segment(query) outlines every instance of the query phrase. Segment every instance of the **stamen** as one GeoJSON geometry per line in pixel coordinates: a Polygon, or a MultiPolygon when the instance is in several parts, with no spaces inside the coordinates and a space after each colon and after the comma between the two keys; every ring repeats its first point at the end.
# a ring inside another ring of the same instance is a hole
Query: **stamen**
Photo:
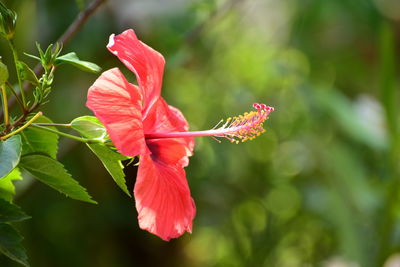
{"type": "Polygon", "coordinates": [[[218,139],[216,138],[218,137],[212,136],[211,136],[213,139],[219,143],[223,142],[222,141],[218,139]]]}
{"type": "Polygon", "coordinates": [[[248,140],[252,140],[266,131],[263,127],[263,124],[268,117],[270,112],[274,111],[274,108],[261,104],[256,103],[252,105],[257,111],[246,112],[242,115],[237,116],[232,118],[233,119],[229,118],[224,125],[216,130],[220,133],[213,136],[224,137],[228,139],[228,140],[237,144],[240,142],[244,142],[248,140]],[[229,126],[226,125],[230,122],[229,126]]]}
{"type": "Polygon", "coordinates": [[[206,136],[210,136],[219,141],[217,138],[223,137],[237,144],[244,141],[251,140],[265,132],[263,124],[268,118],[269,113],[275,110],[274,108],[261,104],[256,103],[252,105],[257,111],[246,112],[242,115],[226,119],[224,124],[218,128],[217,127],[224,121],[222,120],[210,130],[203,131],[181,132],[145,133],[145,139],[179,138],[195,137],[206,136]]]}
{"type": "Polygon", "coordinates": [[[222,119],[211,129],[216,129],[223,121],[223,119],[222,119]]]}

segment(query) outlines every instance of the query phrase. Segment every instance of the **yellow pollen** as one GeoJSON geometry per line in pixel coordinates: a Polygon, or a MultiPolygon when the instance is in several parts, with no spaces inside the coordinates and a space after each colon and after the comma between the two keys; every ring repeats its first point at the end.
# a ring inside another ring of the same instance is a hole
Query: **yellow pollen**
{"type": "Polygon", "coordinates": [[[255,104],[256,111],[246,112],[244,114],[231,118],[230,116],[221,127],[216,130],[221,133],[214,136],[219,137],[224,137],[233,143],[233,142],[237,144],[248,140],[252,140],[266,131],[263,127],[263,124],[268,118],[269,113],[274,110],[272,107],[268,107],[262,104],[255,104]]]}

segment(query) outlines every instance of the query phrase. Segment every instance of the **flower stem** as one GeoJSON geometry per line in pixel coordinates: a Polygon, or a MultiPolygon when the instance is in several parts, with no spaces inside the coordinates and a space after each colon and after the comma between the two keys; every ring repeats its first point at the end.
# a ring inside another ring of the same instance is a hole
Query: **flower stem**
{"type": "Polygon", "coordinates": [[[14,131],[4,136],[0,137],[0,140],[4,140],[22,131],[30,125],[37,119],[42,115],[42,112],[39,112],[35,115],[27,122],[21,127],[14,131]]]}
{"type": "Polygon", "coordinates": [[[39,126],[51,126],[62,127],[66,127],[70,128],[72,127],[71,124],[67,124],[55,123],[35,123],[32,125],[39,126]]]}
{"type": "Polygon", "coordinates": [[[22,85],[22,81],[18,67],[18,56],[17,52],[13,39],[10,39],[9,41],[10,47],[12,51],[15,65],[17,78],[20,91],[21,99],[22,97],[22,103],[25,110],[27,106],[26,104],[26,100],[23,86],[22,85]]]}
{"type": "Polygon", "coordinates": [[[57,134],[61,136],[75,140],[80,142],[92,144],[90,143],[103,143],[102,141],[98,140],[88,139],[79,137],[55,130],[47,127],[41,126],[38,124],[32,124],[31,127],[41,130],[57,134]]]}
{"type": "Polygon", "coordinates": [[[2,85],[1,86],[1,91],[3,102],[4,121],[4,123],[7,129],[9,125],[9,119],[8,106],[8,102],[6,90],[5,84],[4,84],[2,85]]]}

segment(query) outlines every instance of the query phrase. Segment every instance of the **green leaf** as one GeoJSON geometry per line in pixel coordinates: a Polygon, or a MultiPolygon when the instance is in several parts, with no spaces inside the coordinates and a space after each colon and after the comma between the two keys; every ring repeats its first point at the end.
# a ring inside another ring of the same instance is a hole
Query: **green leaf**
{"type": "Polygon", "coordinates": [[[102,69],[97,65],[93,63],[87,61],[83,61],[79,59],[75,52],[72,52],[56,58],[55,65],[60,65],[64,63],[67,63],[75,66],[82,70],[95,73],[99,73],[102,69]]]}
{"type": "Polygon", "coordinates": [[[82,137],[88,138],[89,139],[93,139],[106,140],[107,136],[107,133],[105,128],[97,118],[92,116],[83,116],[75,119],[71,122],[71,124],[72,128],[80,133],[82,137]]]}
{"type": "MultiPolygon", "coordinates": [[[[121,161],[129,158],[114,151],[108,147],[101,144],[87,144],[94,154],[98,157],[112,177],[118,186],[129,196],[131,196],[129,192],[125,183],[125,176],[123,172],[123,166],[121,161]]],[[[81,136],[90,139],[99,139],[105,141],[107,138],[107,133],[105,128],[96,117],[90,116],[83,116],[75,119],[71,122],[72,128],[79,132],[81,136]]]]}
{"type": "Polygon", "coordinates": [[[19,135],[15,135],[11,137],[4,141],[0,142],[0,179],[4,177],[10,173],[18,164],[20,159],[21,151],[21,138],[19,135]]]}
{"type": "MultiPolygon", "coordinates": [[[[21,133],[22,141],[22,155],[30,154],[35,153],[41,154],[45,154],[55,159],[57,154],[58,146],[58,139],[59,139],[58,135],[54,133],[48,132],[32,127],[29,127],[21,133]]],[[[34,122],[43,123],[52,123],[51,120],[43,116],[42,116],[34,122]]],[[[46,126],[49,128],[56,130],[56,127],[46,126]]]]}
{"type": "Polygon", "coordinates": [[[4,4],[0,2],[0,34],[2,34],[6,39],[10,40],[14,37],[16,24],[17,19],[17,15],[15,11],[12,10],[7,8],[4,4]]]}
{"type": "Polygon", "coordinates": [[[11,225],[4,223],[0,223],[0,252],[2,253],[11,259],[25,266],[29,266],[27,259],[26,251],[21,244],[23,238],[11,225]]]}
{"type": "Polygon", "coordinates": [[[36,42],[35,42],[37,49],[39,53],[40,60],[42,60],[44,57],[44,52],[41,47],[40,43],[36,42]]]}
{"type": "Polygon", "coordinates": [[[18,168],[15,168],[14,170],[5,177],[0,180],[0,198],[5,200],[9,202],[12,202],[12,200],[15,194],[15,187],[13,183],[14,180],[22,180],[22,177],[20,172],[18,168]]]}
{"type": "Polygon", "coordinates": [[[39,85],[39,81],[37,78],[35,73],[34,72],[28,65],[21,61],[17,61],[16,64],[18,71],[20,74],[21,79],[29,82],[33,85],[37,86],[39,85]]]}
{"type": "Polygon", "coordinates": [[[0,85],[3,85],[8,80],[9,76],[8,69],[6,65],[1,62],[1,56],[0,59],[0,85]]]}
{"type": "Polygon", "coordinates": [[[30,216],[26,215],[21,209],[19,206],[10,203],[4,200],[0,199],[0,223],[6,223],[11,222],[22,221],[30,218],[30,216]]]}
{"type": "Polygon", "coordinates": [[[26,56],[39,61],[40,63],[41,59],[38,57],[24,52],[23,54],[26,56]]]}
{"type": "Polygon", "coordinates": [[[76,180],[74,180],[61,163],[49,157],[42,155],[28,155],[22,157],[20,163],[21,167],[28,171],[40,181],[46,184],[64,194],[74,199],[83,201],[91,203],[97,203],[96,201],[92,200],[90,196],[87,192],[85,188],[80,185],[76,180]]]}
{"type": "Polygon", "coordinates": [[[125,183],[125,176],[123,170],[123,166],[121,161],[128,159],[128,158],[118,153],[103,145],[99,144],[87,144],[96,156],[100,159],[104,166],[110,174],[115,182],[122,190],[124,192],[129,196],[131,196],[129,192],[125,183]]]}

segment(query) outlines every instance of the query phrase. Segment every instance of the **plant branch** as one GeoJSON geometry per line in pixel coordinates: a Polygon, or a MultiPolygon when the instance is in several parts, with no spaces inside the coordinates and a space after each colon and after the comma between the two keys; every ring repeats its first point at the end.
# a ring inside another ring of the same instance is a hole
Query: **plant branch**
{"type": "Polygon", "coordinates": [[[71,128],[72,127],[71,124],[67,124],[55,123],[35,123],[32,125],[41,126],[50,126],[65,127],[71,128]]]}
{"type": "Polygon", "coordinates": [[[80,12],[76,18],[73,22],[64,33],[57,41],[58,42],[64,44],[68,42],[82,27],[90,17],[90,16],[94,14],[98,7],[100,6],[108,0],[93,0],[87,7],[87,8],[80,12]]]}
{"type": "Polygon", "coordinates": [[[27,122],[21,127],[14,131],[4,136],[0,137],[0,140],[5,140],[10,137],[22,131],[30,125],[37,119],[42,115],[42,112],[39,112],[34,116],[27,122]]]}
{"type": "MultiPolygon", "coordinates": [[[[56,42],[62,43],[64,45],[70,41],[83,26],[87,21],[95,12],[99,7],[108,0],[93,0],[87,7],[87,8],[80,12],[75,19],[63,34],[60,36],[56,42]]],[[[43,72],[43,68],[41,64],[37,64],[34,69],[35,75],[40,76],[43,72]]],[[[30,84],[26,82],[21,90],[27,91],[30,89],[30,84]]],[[[9,107],[13,107],[17,102],[12,98],[9,102],[9,107]]],[[[3,119],[4,113],[0,114],[0,119],[3,119]]]]}
{"type": "Polygon", "coordinates": [[[57,134],[61,136],[81,142],[86,143],[92,144],[93,143],[103,143],[102,141],[98,140],[82,138],[77,136],[72,135],[56,130],[38,125],[39,124],[32,124],[31,127],[41,130],[57,134]]]}

